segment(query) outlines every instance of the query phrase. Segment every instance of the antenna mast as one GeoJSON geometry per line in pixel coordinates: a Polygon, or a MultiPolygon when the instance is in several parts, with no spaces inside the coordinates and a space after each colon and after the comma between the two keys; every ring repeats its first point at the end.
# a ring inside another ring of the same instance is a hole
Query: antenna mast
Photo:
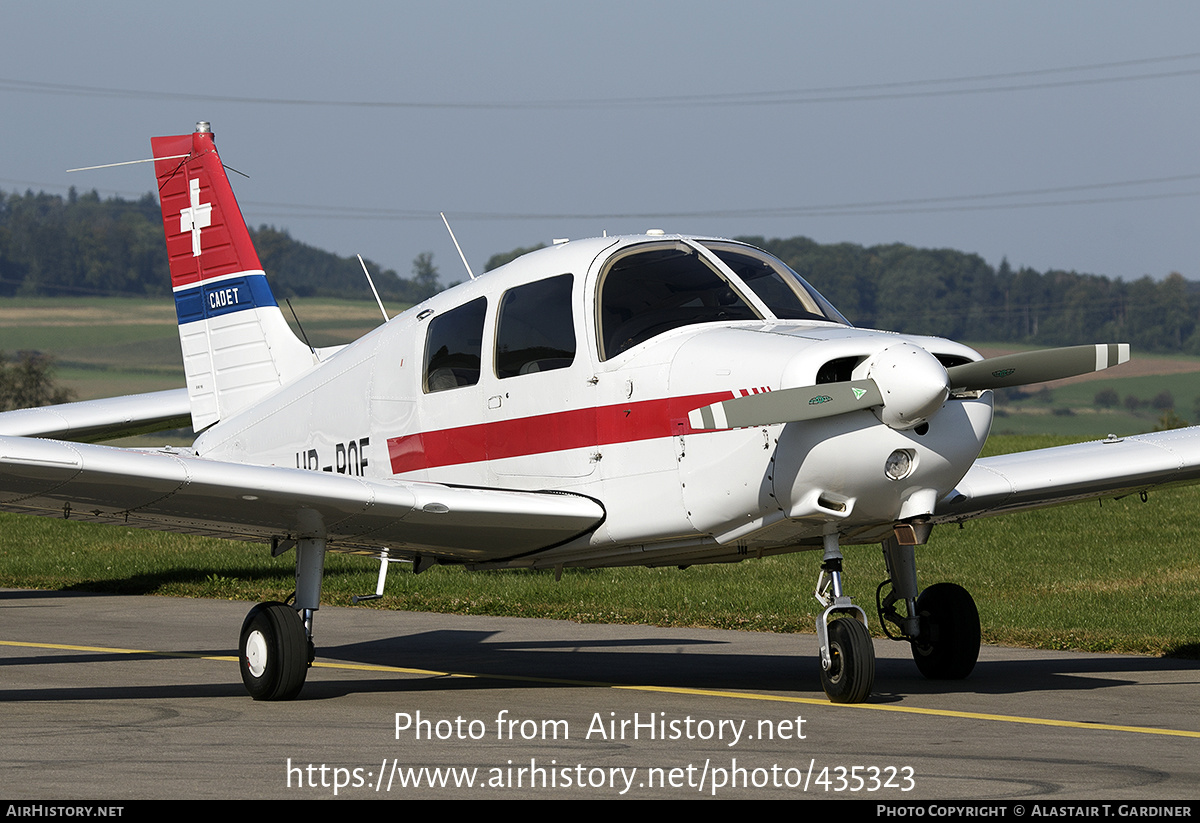
{"type": "Polygon", "coordinates": [[[359,253],[357,257],[363,270],[383,316],[386,323],[389,319],[383,305],[374,283],[362,257],[359,253]]]}
{"type": "Polygon", "coordinates": [[[471,280],[475,279],[474,275],[447,219],[444,212],[439,212],[464,265],[471,280]]]}

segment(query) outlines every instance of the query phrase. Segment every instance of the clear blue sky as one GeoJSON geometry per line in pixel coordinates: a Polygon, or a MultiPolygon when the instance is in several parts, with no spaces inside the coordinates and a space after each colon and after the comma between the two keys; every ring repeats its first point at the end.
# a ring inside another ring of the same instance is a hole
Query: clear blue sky
{"type": "Polygon", "coordinates": [[[904,243],[977,252],[993,264],[1071,269],[1127,278],[1178,272],[1200,279],[1200,5],[1193,2],[648,2],[552,2],[140,3],[117,0],[106,3],[0,3],[0,189],[64,191],[70,186],[135,196],[153,188],[149,165],[67,174],[71,167],[147,157],[152,135],[189,132],[197,119],[211,120],[225,162],[251,176],[233,181],[249,221],[286,227],[297,239],[344,254],[359,252],[407,276],[414,255],[430,250],[446,279],[462,279],[461,265],[436,212],[446,210],[473,266],[493,253],[552,239],[657,228],[720,235],[810,236],[821,242],[904,243]]]}

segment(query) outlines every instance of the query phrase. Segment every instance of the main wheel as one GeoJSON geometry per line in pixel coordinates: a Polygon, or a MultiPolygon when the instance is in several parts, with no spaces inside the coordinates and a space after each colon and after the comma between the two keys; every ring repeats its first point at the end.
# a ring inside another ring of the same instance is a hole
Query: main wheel
{"type": "Polygon", "coordinates": [[[256,605],[248,614],[242,626],[240,637],[240,668],[243,681],[248,692],[255,700],[290,700],[297,696],[304,684],[310,660],[308,639],[301,618],[293,608],[278,602],[267,602],[256,605]]]}
{"type": "Polygon", "coordinates": [[[875,661],[873,645],[865,626],[856,619],[848,617],[831,620],[827,627],[831,665],[828,671],[822,670],[821,677],[823,688],[832,703],[859,703],[865,701],[871,692],[875,671],[875,661]]]}
{"type": "Polygon", "coordinates": [[[920,620],[920,634],[912,643],[913,658],[922,674],[931,679],[964,679],[971,673],[977,661],[981,639],[981,627],[977,608],[970,594],[963,587],[950,583],[939,583],[925,589],[917,599],[916,610],[920,620]]]}

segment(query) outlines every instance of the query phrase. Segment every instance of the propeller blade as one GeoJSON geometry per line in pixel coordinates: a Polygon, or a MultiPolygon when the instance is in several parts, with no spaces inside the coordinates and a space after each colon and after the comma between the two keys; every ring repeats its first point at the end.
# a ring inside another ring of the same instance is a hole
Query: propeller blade
{"type": "Polygon", "coordinates": [[[689,422],[694,430],[716,430],[769,425],[818,419],[881,405],[884,399],[874,381],[867,379],[852,381],[820,384],[813,386],[785,389],[740,397],[696,409],[689,413],[689,422]]]}
{"type": "Polygon", "coordinates": [[[953,389],[976,390],[1001,388],[1031,384],[1094,372],[1128,361],[1130,357],[1129,343],[1076,346],[1011,354],[947,368],[950,384],[953,389]]]}

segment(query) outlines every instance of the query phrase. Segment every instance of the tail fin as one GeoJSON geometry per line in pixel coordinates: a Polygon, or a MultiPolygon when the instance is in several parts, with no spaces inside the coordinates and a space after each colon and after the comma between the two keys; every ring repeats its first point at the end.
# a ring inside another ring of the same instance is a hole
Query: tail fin
{"type": "Polygon", "coordinates": [[[216,149],[209,125],[201,121],[191,135],[151,138],[193,424],[196,432],[240,410],[312,367],[314,360],[311,352],[290,330],[274,298],[216,149]]]}

